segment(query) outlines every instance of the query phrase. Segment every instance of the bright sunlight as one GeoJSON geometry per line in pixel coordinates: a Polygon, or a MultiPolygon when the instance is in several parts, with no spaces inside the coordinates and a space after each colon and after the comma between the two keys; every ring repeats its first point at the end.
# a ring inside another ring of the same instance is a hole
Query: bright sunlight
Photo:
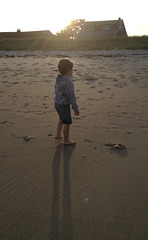
{"type": "Polygon", "coordinates": [[[63,1],[56,0],[52,1],[46,0],[21,0],[6,0],[1,2],[0,27],[0,32],[5,31],[16,31],[19,27],[23,31],[50,30],[54,34],[59,31],[60,31],[69,24],[71,20],[80,19],[84,19],[87,21],[91,21],[114,20],[119,18],[119,17],[123,19],[125,24],[128,35],[148,35],[148,30],[147,26],[148,20],[148,0],[142,0],[141,1],[135,0],[124,0],[122,3],[117,0],[111,0],[113,1],[105,0],[93,0],[89,1],[83,0],[76,0],[72,2],[68,0],[61,0],[63,1]]]}

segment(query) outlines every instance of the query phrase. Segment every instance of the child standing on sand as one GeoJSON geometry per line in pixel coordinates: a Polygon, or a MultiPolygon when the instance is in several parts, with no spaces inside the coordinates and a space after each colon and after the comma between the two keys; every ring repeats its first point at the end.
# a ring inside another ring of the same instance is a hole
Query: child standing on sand
{"type": "Polygon", "coordinates": [[[72,75],[73,71],[73,64],[70,60],[66,59],[61,59],[58,65],[59,73],[56,79],[55,90],[55,95],[54,99],[55,103],[55,108],[59,116],[59,120],[57,128],[57,134],[55,138],[56,139],[62,139],[61,135],[62,129],[63,127],[64,140],[63,142],[64,146],[72,145],[77,144],[73,141],[69,140],[69,136],[70,124],[72,124],[70,105],[72,105],[72,109],[74,110],[74,114],[77,116],[79,115],[79,111],[78,106],[76,100],[74,89],[74,86],[71,80],[72,75]]]}

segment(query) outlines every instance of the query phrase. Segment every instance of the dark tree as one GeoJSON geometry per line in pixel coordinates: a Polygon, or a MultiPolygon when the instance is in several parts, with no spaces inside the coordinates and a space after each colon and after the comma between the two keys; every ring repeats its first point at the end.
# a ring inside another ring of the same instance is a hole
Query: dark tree
{"type": "Polygon", "coordinates": [[[57,36],[63,38],[71,39],[75,39],[77,36],[77,35],[81,29],[81,27],[83,24],[85,20],[86,19],[75,19],[77,20],[73,20],[69,23],[71,24],[67,26],[62,30],[61,31],[61,32],[56,33],[57,36]]]}

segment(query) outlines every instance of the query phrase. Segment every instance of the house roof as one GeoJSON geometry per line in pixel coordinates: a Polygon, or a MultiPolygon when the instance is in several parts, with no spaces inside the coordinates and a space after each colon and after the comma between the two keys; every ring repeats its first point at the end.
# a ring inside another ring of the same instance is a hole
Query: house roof
{"type": "Polygon", "coordinates": [[[123,20],[119,18],[118,20],[114,20],[98,21],[94,21],[84,22],[78,35],[78,38],[90,38],[107,37],[114,37],[118,35],[119,34],[127,36],[127,35],[123,20]]]}
{"type": "Polygon", "coordinates": [[[86,25],[99,25],[97,24],[101,25],[108,24],[113,24],[119,21],[124,21],[121,19],[117,19],[119,20],[112,20],[98,21],[87,21],[83,23],[86,25]]]}
{"type": "Polygon", "coordinates": [[[46,31],[35,31],[23,32],[19,31],[15,32],[0,32],[0,38],[35,38],[46,37],[44,36],[50,37],[54,35],[48,30],[44,30],[46,31]]]}

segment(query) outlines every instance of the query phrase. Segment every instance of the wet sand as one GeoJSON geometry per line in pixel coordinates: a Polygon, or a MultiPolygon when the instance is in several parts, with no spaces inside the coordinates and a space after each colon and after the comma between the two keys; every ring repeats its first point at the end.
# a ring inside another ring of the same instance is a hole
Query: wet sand
{"type": "Polygon", "coordinates": [[[148,236],[147,227],[147,182],[148,150],[147,146],[148,132],[148,72],[147,68],[148,58],[148,51],[76,51],[72,52],[52,52],[48,53],[34,52],[0,52],[0,240],[105,240],[146,240],[148,236]],[[77,100],[80,110],[80,117],[73,116],[73,122],[70,133],[71,138],[77,142],[76,146],[64,147],[61,142],[54,139],[58,118],[54,108],[54,86],[57,73],[57,64],[63,56],[69,57],[74,63],[74,69],[73,78],[77,100]],[[118,150],[110,146],[116,143],[125,145],[126,149],[118,150]]]}

